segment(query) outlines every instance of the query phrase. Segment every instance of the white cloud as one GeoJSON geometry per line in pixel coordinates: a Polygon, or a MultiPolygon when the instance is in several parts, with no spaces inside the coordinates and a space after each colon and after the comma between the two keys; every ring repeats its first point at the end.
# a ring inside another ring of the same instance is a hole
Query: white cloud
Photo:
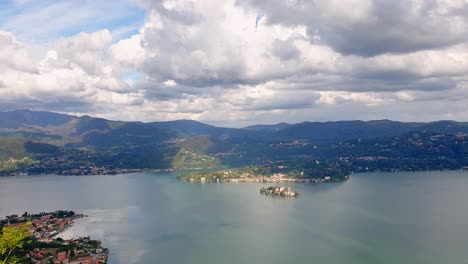
{"type": "Polygon", "coordinates": [[[468,18],[467,14],[468,2],[457,0],[450,1],[430,0],[399,0],[395,1],[379,0],[354,0],[340,1],[320,0],[316,1],[246,0],[238,3],[262,11],[270,24],[289,25],[302,25],[307,27],[308,34],[312,36],[318,34],[323,42],[344,54],[355,54],[363,56],[373,56],[385,53],[404,53],[426,49],[436,49],[466,42],[468,30],[468,18]]]}
{"type": "Polygon", "coordinates": [[[2,66],[10,68],[15,70],[32,73],[36,73],[37,69],[34,64],[32,60],[28,54],[24,46],[19,43],[14,36],[10,32],[2,31],[0,29],[0,70],[2,70],[2,66]]]}
{"type": "Polygon", "coordinates": [[[110,50],[112,58],[117,62],[126,65],[124,66],[136,67],[141,65],[146,55],[146,50],[142,46],[141,39],[141,35],[134,35],[129,38],[121,40],[117,43],[111,46],[110,50]]]}
{"type": "Polygon", "coordinates": [[[102,66],[101,62],[105,59],[107,49],[112,40],[111,34],[107,29],[92,33],[81,33],[75,36],[58,40],[54,46],[54,50],[57,54],[57,61],[64,66],[71,68],[76,66],[79,67],[87,73],[91,75],[97,75],[102,73],[102,66]]]}
{"type": "MultiPolygon", "coordinates": [[[[405,120],[434,119],[445,117],[464,119],[466,112],[460,105],[467,102],[468,43],[466,39],[467,7],[464,1],[430,0],[401,1],[365,0],[339,1],[244,1],[224,0],[180,1],[176,0],[156,1],[139,0],[137,4],[146,9],[145,21],[136,33],[124,39],[113,39],[114,35],[125,36],[106,29],[59,38],[40,48],[47,51],[38,59],[27,54],[36,47],[19,42],[11,32],[0,32],[0,100],[3,109],[28,108],[84,113],[117,119],[142,120],[196,119],[213,123],[239,126],[254,123],[271,123],[285,121],[392,118],[405,120]],[[396,11],[401,11],[402,20],[391,23],[396,11]],[[256,28],[256,16],[265,13],[260,26],[256,28]],[[437,106],[423,114],[421,108],[429,104],[437,106]]],[[[19,25],[22,17],[17,17],[11,25],[19,25]]],[[[52,9],[63,10],[54,5],[52,9]]]]}
{"type": "Polygon", "coordinates": [[[163,82],[164,85],[170,87],[176,86],[178,84],[173,80],[167,80],[163,82]]]}

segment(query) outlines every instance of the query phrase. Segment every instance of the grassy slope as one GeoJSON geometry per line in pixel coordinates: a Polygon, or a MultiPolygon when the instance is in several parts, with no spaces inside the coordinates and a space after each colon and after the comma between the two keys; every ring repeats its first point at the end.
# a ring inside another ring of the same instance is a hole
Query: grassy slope
{"type": "Polygon", "coordinates": [[[17,158],[15,159],[22,158],[28,156],[27,152],[24,145],[28,141],[30,141],[28,139],[20,138],[12,138],[6,137],[4,138],[0,138],[0,161],[11,158],[17,158]]]}
{"type": "Polygon", "coordinates": [[[26,149],[25,144],[30,141],[29,139],[19,138],[7,138],[0,138],[0,171],[4,172],[13,171],[18,169],[27,167],[33,164],[37,163],[37,161],[33,159],[26,149]]]}
{"type": "Polygon", "coordinates": [[[196,136],[191,138],[187,139],[182,142],[178,143],[172,147],[177,153],[172,159],[171,164],[172,168],[179,169],[197,168],[218,167],[222,165],[219,159],[209,154],[220,144],[216,139],[208,136],[196,136]]]}

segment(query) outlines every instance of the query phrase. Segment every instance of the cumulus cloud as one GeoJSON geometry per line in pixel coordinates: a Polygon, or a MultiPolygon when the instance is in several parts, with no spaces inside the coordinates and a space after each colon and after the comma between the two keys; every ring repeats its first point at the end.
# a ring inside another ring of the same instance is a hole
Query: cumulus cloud
{"type": "Polygon", "coordinates": [[[98,75],[101,71],[102,65],[100,63],[108,45],[111,43],[112,38],[111,34],[107,29],[92,33],[81,33],[75,36],[67,38],[64,38],[56,42],[53,48],[56,55],[57,62],[62,65],[71,68],[77,66],[84,70],[87,73],[91,75],[98,75]]]}
{"type": "Polygon", "coordinates": [[[35,60],[28,56],[22,44],[16,41],[11,32],[2,33],[7,41],[0,41],[0,52],[9,52],[8,56],[0,56],[0,68],[4,69],[0,73],[0,78],[2,85],[0,92],[0,103],[2,111],[20,108],[40,109],[63,112],[96,113],[109,111],[122,105],[135,105],[140,104],[144,101],[137,91],[132,90],[129,84],[121,78],[119,67],[113,67],[113,60],[108,54],[108,50],[111,43],[111,36],[109,31],[103,30],[92,33],[81,33],[71,37],[58,40],[50,46],[44,57],[35,60]]]}
{"type": "Polygon", "coordinates": [[[37,69],[32,60],[28,54],[24,46],[19,43],[11,32],[1,31],[0,29],[0,67],[6,67],[14,70],[31,73],[36,73],[37,69]]]}
{"type": "Polygon", "coordinates": [[[426,49],[440,48],[463,43],[467,40],[468,10],[468,3],[463,0],[400,0],[396,1],[376,0],[349,0],[345,1],[335,0],[324,1],[320,0],[313,1],[251,0],[238,2],[242,5],[246,3],[252,7],[259,9],[266,14],[268,23],[284,25],[302,25],[307,27],[308,35],[313,39],[318,39],[343,54],[354,54],[362,56],[372,56],[384,53],[404,53],[426,49]]]}
{"type": "Polygon", "coordinates": [[[312,1],[292,0],[288,1],[270,0],[205,0],[199,1],[163,0],[157,1],[131,0],[145,12],[144,21],[133,35],[125,38],[105,28],[90,32],[84,32],[51,40],[49,44],[41,46],[34,57],[28,52],[38,48],[18,41],[13,32],[0,31],[0,103],[3,109],[28,108],[90,114],[110,118],[153,121],[183,118],[200,120],[220,125],[240,126],[255,123],[272,123],[284,121],[392,118],[403,120],[427,120],[445,118],[464,119],[468,111],[460,106],[467,103],[468,44],[467,40],[468,4],[463,0],[401,0],[395,1],[373,0],[316,0],[312,1]],[[421,107],[436,106],[428,112],[422,114],[421,107]]]}
{"type": "Polygon", "coordinates": [[[146,55],[146,50],[142,46],[142,41],[140,35],[134,35],[127,39],[123,39],[119,41],[110,47],[110,53],[114,61],[123,64],[123,66],[127,66],[135,68],[143,63],[146,55]]]}

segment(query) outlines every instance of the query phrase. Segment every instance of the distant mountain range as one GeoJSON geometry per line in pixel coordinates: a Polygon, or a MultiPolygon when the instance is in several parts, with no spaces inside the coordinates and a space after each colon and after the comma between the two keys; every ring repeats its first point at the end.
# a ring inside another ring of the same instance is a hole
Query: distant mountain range
{"type": "MultiPolygon", "coordinates": [[[[42,112],[26,110],[0,112],[0,150],[0,162],[9,158],[29,157],[33,160],[41,162],[37,154],[31,153],[23,146],[27,142],[53,146],[61,150],[54,153],[67,153],[68,162],[74,163],[71,153],[78,156],[91,155],[100,162],[87,161],[87,164],[111,167],[140,168],[192,168],[216,166],[234,166],[241,164],[261,163],[273,160],[303,157],[335,159],[341,157],[344,152],[331,154],[330,149],[340,149],[335,146],[349,142],[366,142],[370,140],[387,142],[394,137],[412,138],[416,133],[423,138],[438,135],[452,138],[456,137],[463,142],[468,132],[468,123],[451,121],[421,122],[401,122],[388,120],[362,121],[308,122],[294,124],[281,123],[272,125],[256,125],[243,128],[230,128],[218,127],[191,120],[181,120],[162,122],[133,122],[115,121],[87,116],[80,117],[49,112],[42,112]]],[[[459,166],[464,165],[465,156],[462,148],[462,156],[458,156],[459,166]]],[[[42,159],[51,159],[46,153],[41,153],[42,159]]]]}
{"type": "Polygon", "coordinates": [[[222,139],[233,138],[259,138],[271,140],[309,140],[321,143],[328,143],[360,138],[370,138],[394,136],[417,131],[453,134],[462,133],[468,133],[468,122],[443,121],[429,122],[402,122],[387,120],[363,121],[305,122],[294,124],[281,123],[272,125],[255,125],[239,129],[218,127],[191,120],[180,120],[161,122],[152,122],[148,123],[115,121],[87,116],[79,117],[49,112],[41,112],[26,110],[19,110],[7,112],[0,112],[0,136],[18,136],[47,141],[57,144],[62,143],[63,145],[74,143],[81,147],[109,147],[115,144],[125,144],[156,143],[170,139],[204,135],[222,139]],[[108,143],[101,142],[105,138],[108,143]]]}

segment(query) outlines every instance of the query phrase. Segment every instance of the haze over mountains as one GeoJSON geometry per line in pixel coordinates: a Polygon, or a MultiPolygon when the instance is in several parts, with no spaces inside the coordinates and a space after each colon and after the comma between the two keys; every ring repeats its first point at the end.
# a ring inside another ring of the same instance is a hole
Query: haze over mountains
{"type": "Polygon", "coordinates": [[[244,128],[230,128],[218,127],[191,120],[180,120],[161,122],[133,122],[115,121],[87,116],[80,117],[48,112],[39,112],[27,110],[18,110],[7,112],[0,112],[0,162],[13,158],[11,162],[3,167],[15,170],[32,166],[41,166],[35,170],[49,172],[48,167],[58,160],[65,161],[68,170],[77,167],[104,167],[138,169],[164,169],[168,168],[183,169],[256,164],[280,160],[308,159],[327,160],[333,162],[344,162],[355,169],[370,168],[390,170],[404,167],[409,169],[440,168],[458,168],[466,165],[467,147],[468,123],[451,121],[421,122],[412,122],[408,123],[388,120],[364,121],[308,122],[294,124],[281,123],[273,125],[257,125],[244,128]],[[32,161],[26,160],[24,166],[16,160],[26,157],[32,161]],[[365,164],[357,166],[363,160],[367,160],[365,164]],[[372,164],[376,160],[380,160],[378,165],[372,164]],[[402,157],[408,160],[401,164],[402,157]],[[387,164],[382,164],[381,160],[386,160],[387,164]]]}
{"type": "Polygon", "coordinates": [[[191,120],[180,120],[151,123],[115,121],[87,116],[80,117],[50,112],[44,112],[25,110],[18,110],[6,112],[0,112],[0,136],[17,136],[31,138],[43,141],[70,146],[77,144],[82,147],[94,147],[95,141],[99,138],[107,138],[107,140],[114,140],[118,143],[126,143],[120,141],[133,140],[126,137],[133,137],[136,144],[139,138],[146,139],[144,143],[153,143],[167,140],[173,138],[187,138],[193,136],[204,135],[223,139],[241,137],[249,137],[276,140],[286,139],[301,140],[310,140],[319,143],[326,143],[359,138],[374,138],[400,135],[404,133],[420,131],[451,134],[468,133],[468,123],[452,121],[418,122],[401,122],[388,120],[362,121],[306,122],[294,124],[282,123],[271,125],[256,125],[239,129],[218,127],[191,120]]]}

